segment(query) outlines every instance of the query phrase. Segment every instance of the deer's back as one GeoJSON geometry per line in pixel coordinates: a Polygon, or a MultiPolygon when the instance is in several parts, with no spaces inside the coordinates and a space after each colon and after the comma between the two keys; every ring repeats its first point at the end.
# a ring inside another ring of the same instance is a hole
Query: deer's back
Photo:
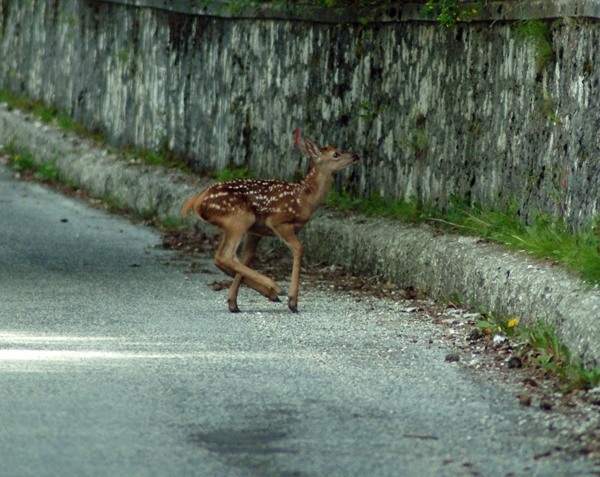
{"type": "Polygon", "coordinates": [[[307,216],[303,185],[273,180],[261,180],[241,179],[215,184],[205,191],[199,214],[206,221],[217,224],[219,217],[226,215],[242,213],[248,213],[254,216],[255,222],[250,231],[262,235],[272,235],[270,228],[273,223],[290,223],[300,227],[311,217],[309,212],[307,216]]]}

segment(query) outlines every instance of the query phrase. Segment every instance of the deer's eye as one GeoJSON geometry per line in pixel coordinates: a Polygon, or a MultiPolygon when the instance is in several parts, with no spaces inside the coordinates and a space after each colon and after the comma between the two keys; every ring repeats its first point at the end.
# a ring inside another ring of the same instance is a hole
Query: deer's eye
{"type": "Polygon", "coordinates": [[[338,152],[334,152],[333,157],[337,159],[338,157],[339,159],[340,155],[338,152]]]}

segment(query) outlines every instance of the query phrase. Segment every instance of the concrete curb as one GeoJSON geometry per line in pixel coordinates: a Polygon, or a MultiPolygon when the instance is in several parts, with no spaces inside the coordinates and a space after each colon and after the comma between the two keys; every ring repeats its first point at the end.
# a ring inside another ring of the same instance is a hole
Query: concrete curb
{"type": "MultiPolygon", "coordinates": [[[[581,357],[588,364],[600,364],[600,293],[558,268],[538,263],[521,254],[507,253],[497,245],[480,243],[476,238],[447,235],[435,236],[428,227],[404,225],[387,220],[358,217],[345,217],[330,210],[321,210],[301,233],[307,256],[330,263],[343,265],[352,271],[380,275],[403,287],[411,285],[427,289],[432,297],[459,295],[463,303],[473,306],[484,306],[503,315],[518,316],[525,324],[542,320],[555,326],[561,339],[568,345],[575,357],[581,357]]],[[[20,112],[10,112],[0,104],[0,143],[14,142],[17,147],[30,149],[41,164],[53,161],[63,177],[94,196],[113,200],[140,214],[154,214],[162,220],[180,220],[180,208],[184,201],[206,187],[209,182],[192,178],[189,174],[119,161],[117,156],[78,136],[42,123],[20,112]]]]}

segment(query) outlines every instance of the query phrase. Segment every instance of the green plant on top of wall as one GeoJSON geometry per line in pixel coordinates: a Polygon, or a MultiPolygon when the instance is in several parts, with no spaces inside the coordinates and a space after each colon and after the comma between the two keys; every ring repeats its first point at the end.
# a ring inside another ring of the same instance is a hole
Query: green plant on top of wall
{"type": "Polygon", "coordinates": [[[456,0],[429,0],[423,5],[422,10],[426,17],[438,19],[439,25],[447,28],[455,25],[457,21],[463,21],[468,20],[478,13],[479,13],[485,0],[478,0],[478,5],[461,3],[456,0]]]}
{"type": "MultiPolygon", "coordinates": [[[[275,0],[233,0],[220,3],[219,11],[223,13],[229,13],[234,15],[245,9],[252,9],[257,10],[265,4],[277,9],[293,10],[308,6],[317,6],[325,8],[338,8],[361,7],[365,10],[370,10],[375,13],[395,4],[394,0],[275,0]]],[[[457,0],[429,0],[422,6],[422,13],[427,18],[435,18],[442,27],[451,27],[458,21],[469,20],[480,11],[486,0],[477,0],[473,3],[464,3],[457,0]]],[[[217,0],[195,0],[198,5],[207,6],[217,2],[217,0]]],[[[363,24],[368,24],[373,15],[368,15],[358,19],[363,24]]]]}

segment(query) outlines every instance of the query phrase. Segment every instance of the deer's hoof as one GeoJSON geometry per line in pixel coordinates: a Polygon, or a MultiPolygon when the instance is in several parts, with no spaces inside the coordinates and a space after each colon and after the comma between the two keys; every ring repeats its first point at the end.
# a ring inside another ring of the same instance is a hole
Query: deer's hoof
{"type": "Polygon", "coordinates": [[[298,313],[298,309],[297,306],[296,306],[289,304],[288,306],[290,310],[294,313],[298,313]]]}
{"type": "Polygon", "coordinates": [[[237,305],[237,303],[233,302],[233,300],[228,299],[228,307],[230,312],[233,313],[240,313],[240,311],[237,305]]]}
{"type": "Polygon", "coordinates": [[[281,300],[277,295],[275,298],[271,299],[271,301],[277,303],[281,302],[281,300]]]}

